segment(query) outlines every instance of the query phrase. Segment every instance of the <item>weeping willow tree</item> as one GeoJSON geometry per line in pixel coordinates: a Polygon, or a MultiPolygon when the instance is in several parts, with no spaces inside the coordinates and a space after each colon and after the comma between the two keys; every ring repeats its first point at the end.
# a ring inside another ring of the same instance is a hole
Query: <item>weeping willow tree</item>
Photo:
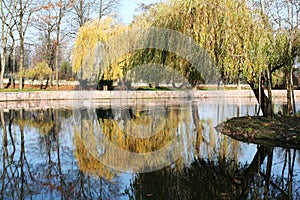
{"type": "MultiPolygon", "coordinates": [[[[209,53],[222,78],[230,82],[234,82],[238,83],[242,80],[247,81],[253,90],[257,98],[261,105],[263,113],[267,115],[272,112],[270,102],[268,98],[261,88],[260,82],[263,72],[267,71],[270,51],[266,51],[272,46],[272,30],[263,20],[260,14],[251,11],[248,7],[246,1],[226,0],[217,1],[211,0],[192,0],[188,1],[178,0],[174,0],[167,3],[161,3],[154,6],[138,17],[132,26],[137,28],[142,27],[154,27],[165,28],[175,30],[189,36],[198,44],[209,53]]],[[[156,50],[156,54],[161,54],[160,58],[165,61],[170,59],[169,63],[176,63],[176,59],[170,55],[166,55],[156,50]]],[[[191,69],[191,65],[182,65],[181,71],[187,72],[191,69]]],[[[139,59],[143,60],[144,58],[142,53],[139,59]]],[[[150,54],[154,55],[151,51],[150,54]]]]}
{"type": "Polygon", "coordinates": [[[122,72],[121,67],[111,66],[104,66],[103,61],[104,43],[113,37],[125,31],[127,28],[126,26],[116,23],[112,17],[108,17],[103,20],[96,19],[92,21],[88,22],[81,27],[79,29],[75,43],[73,47],[72,54],[72,68],[73,72],[77,73],[81,80],[86,80],[96,82],[103,78],[104,73],[106,78],[114,79],[119,77],[122,72]]]}
{"type": "MultiPolygon", "coordinates": [[[[149,31],[145,42],[147,47],[134,52],[130,58],[131,64],[131,68],[127,69],[133,74],[135,79],[148,80],[150,75],[155,75],[155,79],[169,83],[184,78],[190,85],[195,86],[200,83],[206,83],[214,80],[205,80],[206,76],[214,77],[218,75],[212,70],[213,64],[209,58],[205,50],[201,48],[182,31],[179,29],[169,25],[167,21],[172,17],[176,18],[174,15],[174,6],[171,6],[164,3],[157,3],[149,7],[139,16],[137,16],[131,26],[132,29],[145,29],[158,28],[153,32],[149,31]],[[139,67],[145,63],[159,64],[166,68],[162,73],[160,68],[146,66],[144,69],[139,67]],[[207,66],[208,70],[204,71],[202,66],[207,66]],[[162,43],[162,45],[157,45],[157,43],[162,43]],[[161,48],[152,48],[158,46],[161,48]],[[208,73],[210,69],[212,73],[208,73]]],[[[176,19],[173,23],[177,23],[176,19]]]]}

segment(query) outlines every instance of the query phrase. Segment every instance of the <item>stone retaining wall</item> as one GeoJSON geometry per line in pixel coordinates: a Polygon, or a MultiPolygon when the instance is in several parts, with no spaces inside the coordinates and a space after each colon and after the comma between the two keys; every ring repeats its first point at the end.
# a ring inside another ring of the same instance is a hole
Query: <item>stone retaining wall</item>
{"type": "MultiPolygon", "coordinates": [[[[20,92],[0,93],[0,109],[20,109],[63,108],[83,107],[98,106],[123,106],[140,104],[138,105],[152,105],[172,103],[177,104],[181,104],[185,101],[189,101],[192,96],[195,101],[201,101],[201,103],[213,104],[215,103],[238,104],[242,103],[245,104],[257,104],[257,101],[251,90],[229,90],[225,91],[193,91],[189,92],[177,91],[47,91],[25,92],[20,92]]],[[[286,91],[282,90],[273,91],[274,99],[274,103],[279,102],[281,103],[286,102],[286,91]]],[[[300,92],[299,90],[295,92],[296,101],[300,103],[300,92]]]]}
{"type": "MultiPolygon", "coordinates": [[[[48,100],[72,100],[77,99],[81,100],[88,99],[145,99],[168,98],[188,98],[192,97],[197,98],[218,98],[222,97],[229,98],[254,98],[254,93],[250,90],[237,90],[215,91],[201,91],[197,90],[187,91],[78,91],[41,91],[19,92],[0,92],[0,102],[7,101],[25,101],[48,100]]],[[[273,98],[286,98],[286,90],[273,90],[273,98]]],[[[298,99],[300,98],[300,90],[294,90],[295,98],[298,99]]]]}

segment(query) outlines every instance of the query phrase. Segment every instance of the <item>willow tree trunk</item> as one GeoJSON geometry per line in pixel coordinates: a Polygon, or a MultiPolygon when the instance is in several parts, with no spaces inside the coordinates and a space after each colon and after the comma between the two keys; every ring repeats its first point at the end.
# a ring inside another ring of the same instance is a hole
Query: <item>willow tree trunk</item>
{"type": "Polygon", "coordinates": [[[263,164],[266,157],[272,153],[272,150],[269,148],[263,146],[259,146],[255,155],[252,161],[248,167],[248,168],[245,169],[242,184],[242,189],[240,199],[247,199],[249,195],[250,187],[250,185],[249,185],[254,178],[256,174],[260,172],[261,165],[263,164]]]}
{"type": "Polygon", "coordinates": [[[248,82],[252,90],[253,91],[256,98],[260,105],[263,115],[264,116],[271,116],[273,115],[272,104],[270,100],[266,95],[263,88],[262,84],[261,83],[259,87],[255,87],[255,84],[251,82],[248,82]]]}

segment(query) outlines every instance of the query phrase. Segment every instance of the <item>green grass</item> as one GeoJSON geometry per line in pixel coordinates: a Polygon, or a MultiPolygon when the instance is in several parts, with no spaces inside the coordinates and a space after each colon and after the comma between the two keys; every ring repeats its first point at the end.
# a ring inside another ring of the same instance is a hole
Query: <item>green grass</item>
{"type": "Polygon", "coordinates": [[[21,89],[23,90],[19,89],[0,89],[0,92],[22,92],[37,91],[47,91],[47,90],[33,89],[21,89]]]}
{"type": "Polygon", "coordinates": [[[51,89],[47,88],[48,89],[31,88],[27,88],[21,89],[17,88],[13,89],[9,88],[7,89],[0,89],[0,92],[31,92],[40,91],[45,92],[45,91],[49,92],[54,91],[60,91],[55,89],[56,88],[51,89]]]}
{"type": "Polygon", "coordinates": [[[153,88],[145,86],[143,86],[136,89],[139,91],[171,91],[172,89],[164,87],[159,87],[153,88]]]}
{"type": "Polygon", "coordinates": [[[203,87],[199,87],[201,88],[197,88],[197,90],[205,91],[214,90],[218,90],[214,88],[203,87]]]}

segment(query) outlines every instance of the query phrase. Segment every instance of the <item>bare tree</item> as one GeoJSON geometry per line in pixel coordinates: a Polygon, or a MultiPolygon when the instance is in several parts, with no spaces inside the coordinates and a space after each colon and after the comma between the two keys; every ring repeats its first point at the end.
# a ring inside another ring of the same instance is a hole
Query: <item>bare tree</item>
{"type": "Polygon", "coordinates": [[[61,34],[62,21],[65,16],[70,10],[71,8],[74,4],[72,0],[58,0],[58,2],[56,2],[56,6],[58,9],[57,13],[56,26],[56,40],[55,59],[55,72],[56,84],[56,88],[57,90],[59,86],[58,82],[59,76],[58,71],[59,73],[59,61],[60,55],[59,57],[60,52],[61,34]]]}
{"type": "Polygon", "coordinates": [[[59,8],[57,21],[56,26],[56,48],[55,65],[55,70],[56,84],[56,88],[58,91],[59,85],[59,76],[58,72],[59,58],[59,53],[60,39],[60,35],[61,23],[63,16],[63,10],[67,9],[63,6],[62,1],[63,0],[60,0],[57,5],[58,5],[59,8]]]}
{"type": "MultiPolygon", "coordinates": [[[[52,68],[53,71],[54,67],[54,49],[53,40],[52,36],[55,30],[56,26],[56,19],[57,17],[53,10],[54,10],[55,6],[53,2],[50,0],[44,2],[44,5],[40,5],[40,9],[32,18],[33,25],[38,31],[42,32],[43,35],[44,47],[45,50],[42,56],[43,60],[46,60],[47,64],[52,68]]],[[[52,79],[51,77],[50,86],[51,87],[52,85],[52,79]]]]}
{"type": "Polygon", "coordinates": [[[71,24],[75,30],[76,33],[78,31],[76,30],[80,27],[86,22],[93,19],[97,18],[101,19],[105,16],[107,16],[115,13],[120,5],[120,1],[118,0],[75,0],[72,10],[72,15],[71,20],[72,20],[71,24]]]}
{"type": "Polygon", "coordinates": [[[42,35],[42,40],[43,42],[42,47],[47,50],[43,52],[38,53],[43,55],[37,55],[38,57],[43,59],[47,61],[48,65],[52,68],[53,74],[50,78],[50,88],[53,84],[54,75],[55,73],[56,85],[57,90],[58,88],[58,79],[59,61],[61,56],[59,52],[60,45],[61,41],[61,29],[63,25],[63,18],[67,13],[73,5],[72,0],[48,0],[43,2],[43,5],[39,6],[42,8],[33,16],[33,25],[42,35]]]}
{"type": "Polygon", "coordinates": [[[6,60],[7,56],[7,52],[9,39],[13,31],[13,26],[14,28],[15,23],[13,23],[13,17],[12,12],[14,12],[14,7],[15,1],[11,0],[1,0],[0,4],[0,8],[1,16],[0,14],[1,26],[1,33],[0,48],[1,52],[0,55],[1,59],[0,80],[0,89],[4,88],[4,86],[3,82],[5,70],[7,62],[6,60]]]}
{"type": "Polygon", "coordinates": [[[117,10],[120,5],[120,1],[118,0],[100,0],[99,5],[99,19],[100,19],[104,16],[111,15],[109,14],[114,14],[117,10]]]}
{"type": "Polygon", "coordinates": [[[73,14],[72,20],[75,21],[75,25],[74,23],[71,25],[75,26],[76,30],[79,26],[80,27],[86,22],[91,19],[91,14],[92,4],[93,6],[96,2],[96,0],[75,0],[75,2],[73,6],[72,14],[73,14]]]}
{"type": "MultiPolygon", "coordinates": [[[[25,48],[25,36],[29,26],[32,14],[40,8],[36,6],[33,0],[18,0],[16,4],[15,3],[14,12],[15,10],[14,17],[15,15],[14,20],[18,34],[19,38],[20,55],[19,60],[19,71],[22,71],[24,66],[25,48]]],[[[19,88],[23,90],[23,77],[19,76],[19,88]]]]}

